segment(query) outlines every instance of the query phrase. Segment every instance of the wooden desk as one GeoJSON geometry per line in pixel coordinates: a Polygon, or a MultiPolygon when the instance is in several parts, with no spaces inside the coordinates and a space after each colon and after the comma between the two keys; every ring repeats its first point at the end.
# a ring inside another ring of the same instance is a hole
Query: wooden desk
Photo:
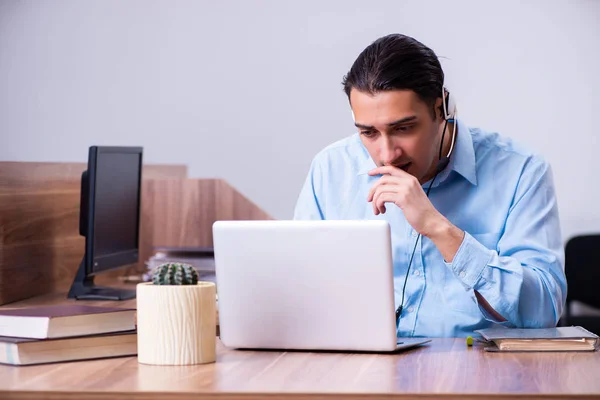
{"type": "Polygon", "coordinates": [[[135,357],[24,367],[0,366],[0,398],[5,399],[115,399],[119,398],[144,399],[183,399],[188,398],[259,399],[269,395],[279,398],[302,399],[415,398],[424,399],[440,397],[445,399],[484,398],[495,395],[495,399],[532,397],[579,398],[600,398],[600,353],[582,354],[485,354],[480,347],[467,348],[463,339],[434,339],[429,345],[394,355],[260,351],[242,351],[226,349],[219,342],[217,362],[213,364],[184,367],[163,367],[138,364],[135,357]]]}
{"type": "MultiPolygon", "coordinates": [[[[132,357],[25,367],[0,366],[0,399],[185,399],[198,398],[239,399],[286,398],[300,400],[312,398],[325,399],[359,399],[395,398],[442,399],[487,398],[501,399],[546,398],[564,399],[571,398],[600,398],[600,352],[588,353],[485,353],[479,345],[467,347],[464,339],[434,339],[429,345],[392,355],[321,352],[244,351],[228,349],[218,342],[217,362],[213,364],[181,367],[163,367],[138,364],[136,357],[132,357]]],[[[39,303],[43,298],[18,303],[19,305],[39,303]]]]}

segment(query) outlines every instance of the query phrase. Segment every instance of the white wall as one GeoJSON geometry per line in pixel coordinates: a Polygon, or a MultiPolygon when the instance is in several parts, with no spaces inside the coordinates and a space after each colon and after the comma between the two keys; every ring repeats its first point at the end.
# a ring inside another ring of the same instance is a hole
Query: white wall
{"type": "Polygon", "coordinates": [[[85,161],[89,145],[143,145],[147,162],[188,163],[192,177],[223,177],[276,218],[290,218],[297,196],[313,155],[328,143],[355,132],[340,82],[359,52],[377,37],[392,32],[406,32],[430,46],[441,56],[449,87],[457,94],[462,116],[468,124],[502,132],[534,147],[553,164],[565,237],[581,232],[600,231],[600,178],[595,158],[597,139],[596,121],[600,112],[600,1],[403,1],[325,0],[280,1],[200,1],[76,0],[34,1],[0,0],[0,160],[33,161],[85,161]]]}

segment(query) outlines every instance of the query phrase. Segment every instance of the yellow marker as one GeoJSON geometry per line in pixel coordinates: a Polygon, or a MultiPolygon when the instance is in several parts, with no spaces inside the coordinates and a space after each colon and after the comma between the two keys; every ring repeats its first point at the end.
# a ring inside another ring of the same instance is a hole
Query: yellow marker
{"type": "Polygon", "coordinates": [[[468,336],[466,339],[466,342],[467,346],[472,346],[473,344],[473,340],[472,336],[468,336]]]}

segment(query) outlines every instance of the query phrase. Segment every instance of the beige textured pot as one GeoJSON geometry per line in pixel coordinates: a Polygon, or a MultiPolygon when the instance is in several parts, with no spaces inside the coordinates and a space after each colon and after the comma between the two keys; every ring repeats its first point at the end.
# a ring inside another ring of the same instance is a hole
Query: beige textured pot
{"type": "Polygon", "coordinates": [[[162,365],[188,365],[214,362],[216,358],[216,288],[213,282],[200,282],[196,285],[155,285],[151,283],[141,283],[137,285],[137,313],[138,361],[143,364],[162,365]]]}

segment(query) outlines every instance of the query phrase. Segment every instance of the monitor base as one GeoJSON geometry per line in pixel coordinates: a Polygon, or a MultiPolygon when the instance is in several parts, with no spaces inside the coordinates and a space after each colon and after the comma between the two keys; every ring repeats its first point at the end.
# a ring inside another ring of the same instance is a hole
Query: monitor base
{"type": "Polygon", "coordinates": [[[136,293],[135,289],[116,288],[97,286],[94,283],[94,276],[87,276],[85,266],[85,255],[84,255],[75,278],[67,296],[69,299],[84,300],[106,300],[119,301],[133,299],[136,297],[136,293]]]}
{"type": "Polygon", "coordinates": [[[116,301],[127,300],[136,298],[136,291],[132,289],[127,289],[107,287],[94,286],[93,288],[89,288],[85,293],[76,294],[74,298],[77,300],[112,300],[116,301]]]}

